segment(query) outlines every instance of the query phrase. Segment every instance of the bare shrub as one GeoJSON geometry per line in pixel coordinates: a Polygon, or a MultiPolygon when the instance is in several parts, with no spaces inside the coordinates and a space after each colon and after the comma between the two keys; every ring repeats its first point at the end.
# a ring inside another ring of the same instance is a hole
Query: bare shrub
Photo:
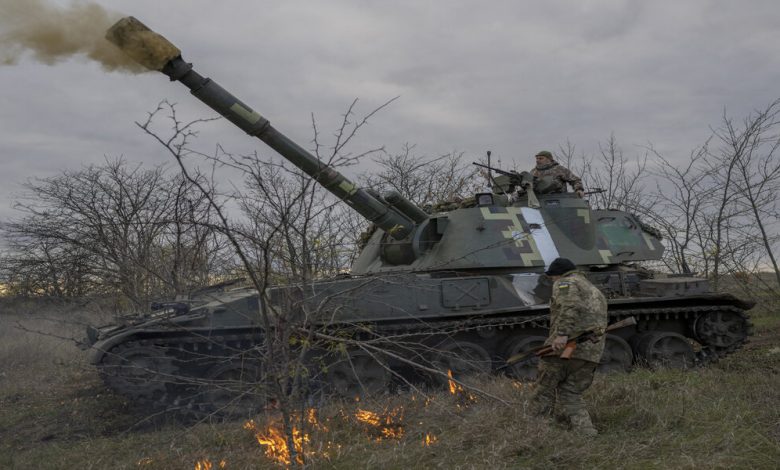
{"type": "Polygon", "coordinates": [[[192,190],[192,184],[177,176],[169,176],[163,166],[147,169],[131,167],[121,158],[75,171],[66,171],[54,177],[29,181],[25,186],[27,191],[16,205],[23,217],[3,225],[3,234],[9,245],[0,274],[12,294],[76,298],[92,294],[120,294],[136,308],[145,307],[151,299],[162,296],[171,297],[187,292],[194,286],[202,285],[221,269],[223,242],[209,226],[212,212],[203,196],[192,190]]]}

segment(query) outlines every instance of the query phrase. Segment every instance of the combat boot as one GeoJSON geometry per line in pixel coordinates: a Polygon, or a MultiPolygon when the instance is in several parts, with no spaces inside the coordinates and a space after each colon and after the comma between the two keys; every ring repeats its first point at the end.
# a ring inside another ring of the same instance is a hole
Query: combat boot
{"type": "Polygon", "coordinates": [[[598,435],[596,428],[594,427],[587,411],[583,409],[581,409],[569,416],[572,428],[573,431],[584,436],[592,437],[598,435]]]}

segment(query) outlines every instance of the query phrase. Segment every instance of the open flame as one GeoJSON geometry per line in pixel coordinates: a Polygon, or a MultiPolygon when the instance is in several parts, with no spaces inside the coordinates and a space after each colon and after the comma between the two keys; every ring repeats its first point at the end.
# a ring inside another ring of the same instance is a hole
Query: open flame
{"type": "MultiPolygon", "coordinates": [[[[281,422],[275,421],[260,429],[253,419],[243,424],[244,429],[252,432],[257,442],[263,447],[265,456],[269,459],[277,463],[288,465],[292,463],[293,454],[290,450],[281,422]]],[[[305,459],[314,456],[315,451],[310,448],[311,438],[310,434],[293,425],[291,431],[291,437],[296,463],[303,466],[305,459]]],[[[318,420],[316,409],[311,408],[306,411],[305,420],[311,428],[320,431],[328,431],[327,427],[318,420]]],[[[329,441],[320,452],[324,457],[328,457],[332,445],[329,441]]],[[[292,421],[298,421],[294,416],[292,421]]]]}
{"type": "Polygon", "coordinates": [[[456,403],[456,407],[460,409],[467,404],[471,402],[475,402],[477,398],[474,394],[467,392],[463,387],[463,386],[456,382],[450,369],[447,373],[448,377],[448,381],[449,389],[450,393],[458,398],[459,403],[456,403]]]}
{"type": "MultiPolygon", "coordinates": [[[[214,468],[213,463],[208,459],[203,459],[197,461],[195,465],[194,470],[213,470],[214,468]]],[[[227,464],[225,460],[221,460],[219,463],[217,468],[221,469],[225,469],[227,464]]]]}
{"type": "Polygon", "coordinates": [[[448,369],[447,374],[448,376],[448,380],[449,390],[451,394],[455,395],[459,392],[463,392],[464,390],[461,385],[456,382],[453,377],[452,371],[448,369]]]}
{"type": "MultiPolygon", "coordinates": [[[[312,464],[315,459],[329,459],[334,455],[339,455],[342,446],[321,438],[325,437],[322,433],[329,432],[328,426],[317,418],[317,410],[311,407],[302,416],[292,417],[291,421],[300,424],[290,426],[290,436],[286,435],[280,419],[276,419],[264,424],[259,424],[252,420],[246,421],[242,427],[252,433],[255,440],[262,446],[265,457],[271,461],[283,466],[312,464]]],[[[378,411],[362,408],[352,412],[342,408],[337,415],[346,422],[360,425],[370,439],[376,442],[387,440],[400,441],[406,434],[407,429],[404,420],[405,409],[402,405],[378,411]]],[[[457,398],[472,401],[477,399],[454,380],[450,371],[450,390],[457,398]]],[[[429,447],[439,442],[439,437],[432,433],[425,433],[420,436],[422,447],[429,447]]],[[[196,464],[195,470],[216,470],[216,466],[204,458],[196,464]]],[[[219,465],[220,470],[226,467],[223,460],[219,465]]],[[[431,398],[426,398],[424,405],[428,404],[431,398]]],[[[460,402],[456,406],[461,407],[460,402]]]]}
{"type": "Polygon", "coordinates": [[[321,423],[317,417],[317,410],[314,408],[309,408],[306,413],[306,421],[315,429],[322,431],[328,431],[327,427],[322,423],[321,423]]]}
{"type": "Polygon", "coordinates": [[[355,418],[360,422],[369,426],[365,429],[371,437],[377,441],[384,439],[400,439],[405,434],[404,424],[402,423],[403,417],[403,407],[399,406],[388,412],[386,410],[380,414],[372,411],[360,409],[355,413],[355,418]]]}
{"type": "MultiPolygon", "coordinates": [[[[265,456],[270,460],[287,465],[292,464],[292,454],[288,445],[288,442],[280,426],[276,423],[267,426],[265,430],[259,430],[253,419],[244,423],[244,428],[254,433],[255,438],[259,444],[263,445],[265,456]]],[[[293,425],[291,439],[295,453],[295,459],[298,464],[303,465],[304,446],[310,442],[310,436],[293,425]]]]}
{"type": "Polygon", "coordinates": [[[426,433],[423,438],[422,447],[427,447],[432,445],[438,441],[438,440],[437,436],[429,433],[426,433]]]}
{"type": "Polygon", "coordinates": [[[356,419],[361,422],[366,423],[372,426],[379,426],[381,421],[381,420],[378,414],[371,411],[365,410],[358,410],[355,414],[356,419]]]}

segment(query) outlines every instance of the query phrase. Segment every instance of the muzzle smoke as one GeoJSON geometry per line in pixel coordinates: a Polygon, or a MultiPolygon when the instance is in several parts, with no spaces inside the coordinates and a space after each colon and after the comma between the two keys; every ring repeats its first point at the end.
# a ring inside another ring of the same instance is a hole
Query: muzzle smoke
{"type": "Polygon", "coordinates": [[[0,0],[0,65],[14,65],[23,57],[28,54],[36,60],[50,65],[76,55],[82,55],[100,63],[105,70],[138,73],[147,71],[104,38],[105,31],[124,15],[110,11],[94,3],[79,1],[63,8],[52,4],[44,0],[0,0]]]}

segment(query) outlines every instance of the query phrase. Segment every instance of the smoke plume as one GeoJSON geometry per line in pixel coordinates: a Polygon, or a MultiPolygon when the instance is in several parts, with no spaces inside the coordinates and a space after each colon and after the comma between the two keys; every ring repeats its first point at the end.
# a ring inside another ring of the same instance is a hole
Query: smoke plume
{"type": "Polygon", "coordinates": [[[104,38],[106,30],[124,15],[109,11],[94,3],[79,1],[63,8],[49,3],[45,0],[0,0],[0,65],[14,65],[23,57],[29,55],[37,61],[51,65],[75,55],[81,55],[98,62],[105,70],[138,73],[146,71],[116,47],[104,38]]]}

